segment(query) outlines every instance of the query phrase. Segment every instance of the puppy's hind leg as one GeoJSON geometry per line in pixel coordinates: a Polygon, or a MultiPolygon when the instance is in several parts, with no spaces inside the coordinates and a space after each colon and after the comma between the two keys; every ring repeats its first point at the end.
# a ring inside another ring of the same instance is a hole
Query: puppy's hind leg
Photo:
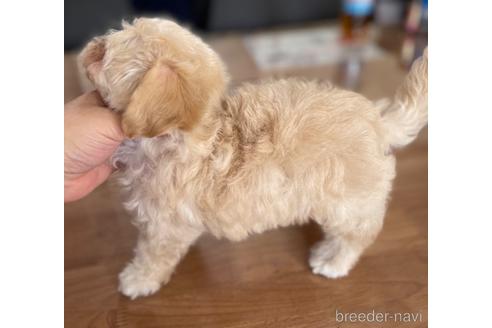
{"type": "Polygon", "coordinates": [[[154,293],[159,289],[161,285],[168,282],[176,266],[191,245],[201,234],[202,230],[198,228],[185,225],[180,225],[176,222],[170,222],[170,220],[160,223],[148,223],[142,226],[139,236],[134,258],[119,275],[120,284],[119,289],[123,294],[133,299],[140,296],[146,296],[154,293]]]}
{"type": "Polygon", "coordinates": [[[363,251],[374,241],[382,226],[384,215],[384,206],[380,207],[364,213],[358,213],[356,217],[337,220],[333,222],[320,222],[322,226],[325,236],[324,240],[320,241],[312,248],[309,263],[312,269],[313,273],[322,275],[329,278],[337,278],[346,276],[358,260],[363,251]]]}

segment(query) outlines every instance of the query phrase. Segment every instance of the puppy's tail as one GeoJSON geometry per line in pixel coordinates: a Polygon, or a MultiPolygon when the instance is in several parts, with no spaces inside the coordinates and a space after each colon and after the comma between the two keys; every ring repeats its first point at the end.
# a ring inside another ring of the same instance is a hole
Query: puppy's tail
{"type": "Polygon", "coordinates": [[[397,91],[393,99],[388,105],[384,107],[381,113],[383,123],[385,130],[385,135],[388,145],[392,148],[397,148],[402,147],[412,142],[416,137],[421,129],[427,124],[428,118],[428,106],[427,102],[428,94],[428,80],[427,76],[428,68],[428,56],[426,48],[422,57],[416,60],[413,64],[410,71],[402,84],[397,91]]]}

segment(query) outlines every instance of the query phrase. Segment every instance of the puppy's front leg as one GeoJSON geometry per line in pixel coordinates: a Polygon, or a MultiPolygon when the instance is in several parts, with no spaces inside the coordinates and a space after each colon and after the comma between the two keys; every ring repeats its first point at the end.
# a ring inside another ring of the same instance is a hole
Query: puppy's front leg
{"type": "Polygon", "coordinates": [[[177,264],[187,251],[190,245],[199,237],[202,232],[201,228],[192,227],[167,220],[166,222],[157,224],[153,223],[148,223],[141,228],[134,258],[119,275],[120,284],[119,289],[123,294],[133,299],[140,296],[146,296],[154,293],[159,289],[161,285],[168,282],[177,264]]]}

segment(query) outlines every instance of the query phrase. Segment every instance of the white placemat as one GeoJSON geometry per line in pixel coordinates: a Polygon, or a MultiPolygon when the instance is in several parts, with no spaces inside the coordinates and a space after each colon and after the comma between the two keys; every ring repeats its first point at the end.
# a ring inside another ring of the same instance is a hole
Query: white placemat
{"type": "MultiPolygon", "coordinates": [[[[320,28],[307,29],[299,31],[275,32],[254,35],[244,37],[243,41],[248,51],[253,58],[258,68],[264,71],[302,67],[327,65],[340,63],[345,57],[344,48],[340,41],[340,30],[336,27],[322,27],[320,28]]],[[[377,45],[370,43],[363,47],[360,55],[363,61],[374,59],[382,56],[384,52],[377,45]]]]}

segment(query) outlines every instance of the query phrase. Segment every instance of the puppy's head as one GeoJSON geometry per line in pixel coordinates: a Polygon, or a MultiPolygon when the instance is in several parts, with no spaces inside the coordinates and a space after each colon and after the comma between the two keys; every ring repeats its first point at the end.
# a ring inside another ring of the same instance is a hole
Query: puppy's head
{"type": "Polygon", "coordinates": [[[123,29],[119,31],[112,31],[103,36],[97,37],[88,43],[79,56],[81,65],[108,105],[114,110],[122,113],[122,128],[128,137],[144,136],[151,137],[167,133],[174,129],[190,130],[198,123],[204,112],[218,105],[227,83],[227,78],[223,64],[218,56],[197,37],[170,20],[141,18],[136,20],[131,24],[123,23],[123,29]]]}

